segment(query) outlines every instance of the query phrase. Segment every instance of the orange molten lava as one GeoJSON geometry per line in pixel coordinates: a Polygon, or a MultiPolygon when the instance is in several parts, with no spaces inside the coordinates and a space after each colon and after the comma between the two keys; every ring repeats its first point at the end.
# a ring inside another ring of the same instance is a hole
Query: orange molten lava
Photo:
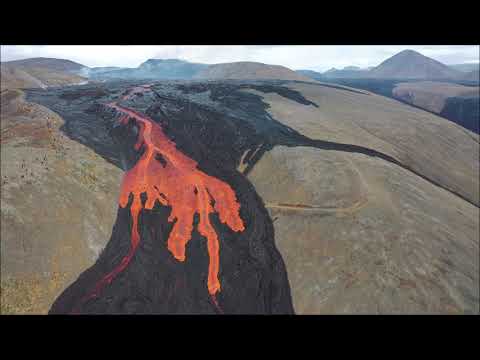
{"type": "MultiPolygon", "coordinates": [[[[197,163],[176,149],[175,143],[166,137],[159,125],[148,117],[114,102],[106,105],[119,111],[122,115],[120,122],[126,125],[133,118],[139,129],[138,140],[134,147],[137,151],[143,148],[144,152],[133,168],[126,172],[122,182],[119,204],[123,209],[127,206],[130,194],[134,195],[130,210],[133,221],[131,235],[131,247],[128,253],[113,270],[98,281],[93,289],[85,295],[73,309],[72,314],[78,313],[78,306],[89,299],[96,297],[104,286],[112,282],[114,278],[126,268],[134,255],[140,241],[138,229],[138,216],[142,209],[153,209],[156,200],[172,209],[168,221],[174,223],[167,243],[168,249],[178,261],[185,261],[185,248],[192,235],[194,214],[199,214],[199,222],[197,228],[200,234],[207,238],[207,248],[210,259],[208,274],[208,290],[217,309],[223,313],[214,295],[221,289],[218,277],[219,267],[219,241],[215,230],[210,222],[209,214],[217,212],[221,221],[235,231],[243,231],[245,227],[239,215],[240,206],[233,190],[229,185],[200,171],[197,167],[197,163]],[[143,207],[140,196],[143,192],[147,194],[147,199],[143,207]]],[[[149,84],[131,88],[121,100],[127,100],[134,95],[151,90],[149,84]]]]}
{"type": "Polygon", "coordinates": [[[234,231],[244,231],[244,224],[239,215],[240,206],[232,189],[229,185],[200,171],[197,167],[197,163],[176,149],[175,143],[165,136],[160,126],[151,119],[132,110],[113,103],[108,105],[123,114],[120,120],[123,124],[127,124],[130,119],[134,119],[139,129],[139,134],[135,149],[140,150],[143,146],[144,152],[134,167],[124,174],[119,202],[122,209],[127,206],[130,194],[133,194],[133,201],[130,210],[133,221],[131,237],[132,247],[130,252],[124,260],[128,263],[140,240],[138,229],[138,216],[142,208],[147,209],[153,209],[156,200],[172,209],[168,222],[175,222],[168,239],[168,248],[175,258],[180,261],[185,261],[185,246],[190,239],[193,228],[193,220],[195,213],[199,214],[198,232],[207,238],[207,247],[210,259],[208,275],[208,290],[211,295],[215,295],[220,289],[220,283],[218,278],[219,266],[219,241],[215,230],[210,222],[209,215],[216,211],[219,215],[220,221],[226,224],[234,231]],[[146,193],[147,198],[144,208],[140,197],[141,193],[146,193]],[[161,161],[156,158],[161,156],[161,161]],[[215,204],[211,205],[213,199],[215,204]]]}

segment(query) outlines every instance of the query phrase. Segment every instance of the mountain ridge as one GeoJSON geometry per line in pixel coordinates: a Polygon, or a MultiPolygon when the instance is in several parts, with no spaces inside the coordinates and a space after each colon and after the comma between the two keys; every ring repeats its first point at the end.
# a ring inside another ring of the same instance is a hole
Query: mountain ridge
{"type": "Polygon", "coordinates": [[[365,68],[361,68],[357,66],[345,66],[342,70],[333,67],[324,72],[318,72],[308,69],[294,71],[282,65],[266,64],[260,62],[242,61],[210,64],[191,62],[181,59],[170,58],[162,59],[151,58],[144,61],[139,66],[134,68],[117,66],[91,67],[66,59],[39,57],[8,61],[2,63],[22,69],[34,67],[71,73],[81,76],[99,80],[120,79],[190,79],[223,78],[250,79],[255,78],[300,80],[304,81],[308,78],[316,80],[324,78],[354,78],[399,79],[442,80],[450,79],[465,80],[477,80],[478,64],[462,64],[446,65],[411,49],[406,49],[386,59],[377,66],[365,68]]]}
{"type": "Polygon", "coordinates": [[[426,56],[414,50],[406,49],[386,59],[376,66],[363,69],[356,66],[347,66],[342,69],[337,69],[333,67],[324,72],[319,72],[308,69],[297,70],[297,73],[319,80],[329,78],[361,78],[384,79],[396,79],[443,80],[459,80],[475,78],[475,71],[478,71],[478,64],[468,64],[446,65],[432,58],[426,56]]]}

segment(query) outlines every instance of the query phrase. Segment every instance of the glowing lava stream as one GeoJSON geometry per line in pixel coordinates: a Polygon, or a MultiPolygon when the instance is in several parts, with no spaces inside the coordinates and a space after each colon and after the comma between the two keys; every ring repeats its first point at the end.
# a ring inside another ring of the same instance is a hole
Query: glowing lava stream
{"type": "Polygon", "coordinates": [[[185,261],[185,248],[192,235],[194,214],[199,213],[198,232],[207,238],[207,248],[210,259],[208,273],[208,290],[217,306],[215,295],[221,288],[218,277],[219,267],[219,241],[215,230],[210,222],[209,215],[216,211],[221,221],[236,232],[245,230],[244,224],[239,214],[240,205],[237,201],[234,191],[227,183],[206,174],[197,168],[197,163],[178,150],[175,144],[163,132],[161,126],[148,117],[114,102],[107,105],[121,113],[120,123],[127,125],[132,118],[139,129],[138,139],[134,147],[138,151],[143,148],[144,152],[133,168],[126,172],[122,181],[119,205],[124,209],[128,204],[130,194],[134,194],[130,210],[133,221],[131,233],[131,249],[118,266],[98,282],[92,293],[85,298],[97,297],[99,291],[127,267],[141,239],[138,230],[138,217],[142,208],[152,210],[156,200],[172,209],[168,221],[175,222],[168,239],[168,249],[178,261],[185,261]],[[144,207],[140,197],[141,193],[146,193],[147,199],[144,207]],[[214,207],[210,204],[215,200],[214,207]]]}

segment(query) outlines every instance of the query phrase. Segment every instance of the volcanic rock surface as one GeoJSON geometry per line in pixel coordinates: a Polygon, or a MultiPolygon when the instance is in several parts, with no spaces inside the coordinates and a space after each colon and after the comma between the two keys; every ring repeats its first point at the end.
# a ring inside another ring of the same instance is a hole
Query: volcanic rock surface
{"type": "MultiPolygon", "coordinates": [[[[205,237],[200,234],[196,217],[183,262],[177,260],[167,246],[173,223],[168,220],[171,208],[158,202],[151,210],[142,209],[137,220],[141,241],[128,265],[107,285],[101,279],[120,264],[132,248],[131,199],[127,207],[119,207],[109,242],[93,266],[84,271],[54,302],[50,313],[310,313],[475,313],[479,311],[479,196],[478,192],[479,150],[478,136],[446,120],[416,108],[364,91],[333,85],[283,81],[224,81],[185,81],[148,83],[148,91],[142,82],[115,82],[64,89],[28,90],[28,100],[46,106],[65,120],[62,130],[70,140],[90,149],[110,164],[129,173],[138,163],[149,147],[135,146],[142,131],[137,120],[121,121],[123,114],[108,104],[115,103],[155,122],[182,153],[196,163],[199,170],[229,185],[233,190],[240,205],[239,214],[245,225],[244,231],[232,231],[215,213],[208,217],[219,238],[221,291],[213,299],[207,285],[210,258],[205,237]]],[[[109,189],[118,195],[119,181],[109,189]]],[[[160,164],[169,161],[158,157],[160,164]]],[[[2,226],[5,211],[2,203],[2,226]]]]}

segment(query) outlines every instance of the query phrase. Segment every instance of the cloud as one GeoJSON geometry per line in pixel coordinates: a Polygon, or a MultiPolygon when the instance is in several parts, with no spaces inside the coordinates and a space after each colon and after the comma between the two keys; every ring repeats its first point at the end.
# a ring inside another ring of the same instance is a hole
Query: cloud
{"type": "Polygon", "coordinates": [[[33,57],[46,57],[63,58],[78,62],[87,66],[114,66],[135,67],[150,58],[177,58],[189,61],[211,64],[216,63],[239,61],[254,61],[285,66],[295,69],[310,69],[320,71],[324,71],[332,67],[341,68],[352,65],[361,67],[376,66],[387,58],[405,49],[412,49],[447,64],[474,62],[479,62],[480,47],[476,45],[472,46],[462,45],[454,46],[440,45],[408,46],[391,45],[381,46],[377,45],[373,46],[359,45],[343,46],[303,46],[255,46],[251,45],[197,46],[180,45],[176,46],[129,46],[109,45],[105,46],[95,45],[78,46],[74,45],[45,45],[25,46],[1,46],[1,60],[5,61],[33,57]]]}

